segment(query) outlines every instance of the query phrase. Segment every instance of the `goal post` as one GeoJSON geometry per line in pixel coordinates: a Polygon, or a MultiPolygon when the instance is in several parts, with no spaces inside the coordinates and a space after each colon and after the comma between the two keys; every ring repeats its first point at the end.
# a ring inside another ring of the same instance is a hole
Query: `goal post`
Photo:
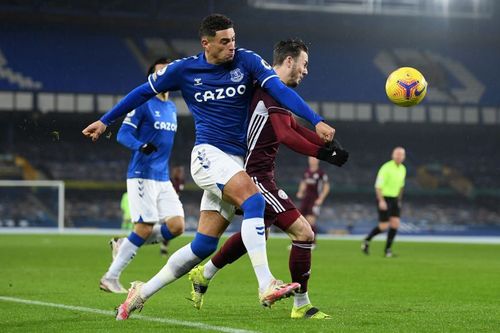
{"type": "Polygon", "coordinates": [[[57,228],[60,233],[64,230],[65,204],[65,186],[63,181],[57,180],[0,180],[0,208],[2,223],[1,227],[11,227],[28,228],[33,226],[57,228]]]}

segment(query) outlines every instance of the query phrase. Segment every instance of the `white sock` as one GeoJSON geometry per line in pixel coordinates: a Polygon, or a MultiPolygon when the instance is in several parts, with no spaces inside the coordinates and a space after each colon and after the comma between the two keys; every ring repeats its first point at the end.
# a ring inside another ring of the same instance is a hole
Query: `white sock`
{"type": "Polygon", "coordinates": [[[166,285],[171,283],[184,275],[203,260],[195,255],[191,249],[191,244],[189,243],[172,254],[165,265],[156,275],[143,285],[141,292],[141,297],[148,298],[166,285]]]}
{"type": "Polygon", "coordinates": [[[295,293],[294,298],[294,305],[295,307],[299,307],[308,304],[310,304],[310,301],[308,296],[308,292],[304,292],[306,293],[295,293]]]}
{"type": "Polygon", "coordinates": [[[157,223],[155,224],[154,224],[151,235],[147,238],[144,244],[147,245],[152,244],[156,244],[163,241],[164,239],[161,232],[161,225],[163,224],[157,223]]]}
{"type": "Polygon", "coordinates": [[[203,276],[207,279],[212,279],[214,275],[218,272],[219,268],[216,267],[210,259],[205,265],[204,267],[203,276]]]}
{"type": "Polygon", "coordinates": [[[243,242],[246,248],[254,269],[254,271],[258,280],[259,288],[261,292],[265,290],[274,278],[269,268],[266,248],[265,227],[263,218],[251,218],[249,219],[244,219],[241,228],[241,234],[243,242]],[[262,233],[261,235],[256,232],[262,233]]]}
{"type": "Polygon", "coordinates": [[[124,238],[119,248],[117,255],[110,266],[106,274],[105,273],[105,278],[114,279],[118,279],[125,268],[130,262],[134,257],[137,252],[138,248],[137,246],[130,242],[128,238],[124,238]]]}

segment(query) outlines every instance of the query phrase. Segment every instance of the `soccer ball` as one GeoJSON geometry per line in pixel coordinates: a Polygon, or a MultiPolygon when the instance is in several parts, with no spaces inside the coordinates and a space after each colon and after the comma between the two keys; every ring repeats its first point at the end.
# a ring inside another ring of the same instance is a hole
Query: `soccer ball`
{"type": "Polygon", "coordinates": [[[385,87],[386,93],[390,101],[399,106],[406,107],[416,105],[422,101],[426,94],[427,88],[427,82],[421,73],[416,69],[409,67],[401,67],[390,74],[387,79],[385,87]]]}

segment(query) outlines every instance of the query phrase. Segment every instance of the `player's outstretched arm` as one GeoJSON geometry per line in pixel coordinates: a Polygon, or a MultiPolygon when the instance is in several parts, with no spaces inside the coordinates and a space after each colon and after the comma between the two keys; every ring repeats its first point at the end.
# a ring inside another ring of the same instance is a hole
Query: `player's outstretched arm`
{"type": "Polygon", "coordinates": [[[102,133],[104,133],[107,127],[101,120],[97,120],[86,127],[82,132],[84,136],[89,137],[93,140],[91,141],[96,141],[102,133]]]}
{"type": "Polygon", "coordinates": [[[272,77],[266,81],[263,87],[274,99],[298,116],[307,120],[313,125],[314,125],[319,136],[325,141],[332,141],[335,131],[332,127],[323,122],[323,118],[314,112],[297,93],[282,83],[278,77],[272,77]]]}
{"type": "MultiPolygon", "coordinates": [[[[290,115],[282,113],[271,113],[270,118],[277,140],[296,152],[307,156],[311,156],[316,157],[321,146],[310,141],[295,131],[294,126],[295,121],[290,115]]],[[[315,133],[312,134],[316,135],[315,133]]]]}
{"type": "Polygon", "coordinates": [[[348,160],[348,152],[344,150],[341,150],[336,147],[331,148],[313,143],[296,131],[297,124],[294,118],[288,115],[277,113],[271,113],[270,116],[274,131],[278,140],[293,150],[304,155],[316,157],[317,158],[340,167],[348,160]]]}
{"type": "Polygon", "coordinates": [[[156,95],[156,94],[148,83],[146,83],[133,90],[128,94],[117,104],[109,111],[102,116],[99,120],[89,125],[82,131],[83,135],[89,137],[95,142],[99,137],[113,121],[126,114],[144,103],[151,98],[156,95]]]}
{"type": "Polygon", "coordinates": [[[318,134],[303,126],[298,123],[294,120],[292,120],[292,126],[294,126],[295,131],[299,133],[302,136],[311,142],[319,146],[323,146],[324,145],[324,141],[318,136],[318,134]]]}

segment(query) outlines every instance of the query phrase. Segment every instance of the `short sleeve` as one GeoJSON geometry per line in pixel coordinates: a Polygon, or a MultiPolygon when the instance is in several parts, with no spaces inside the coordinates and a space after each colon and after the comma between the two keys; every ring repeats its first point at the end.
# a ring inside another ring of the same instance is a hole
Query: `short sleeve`
{"type": "Polygon", "coordinates": [[[375,185],[376,188],[380,188],[384,185],[385,179],[385,169],[386,171],[385,165],[381,167],[377,175],[375,185]]]}

